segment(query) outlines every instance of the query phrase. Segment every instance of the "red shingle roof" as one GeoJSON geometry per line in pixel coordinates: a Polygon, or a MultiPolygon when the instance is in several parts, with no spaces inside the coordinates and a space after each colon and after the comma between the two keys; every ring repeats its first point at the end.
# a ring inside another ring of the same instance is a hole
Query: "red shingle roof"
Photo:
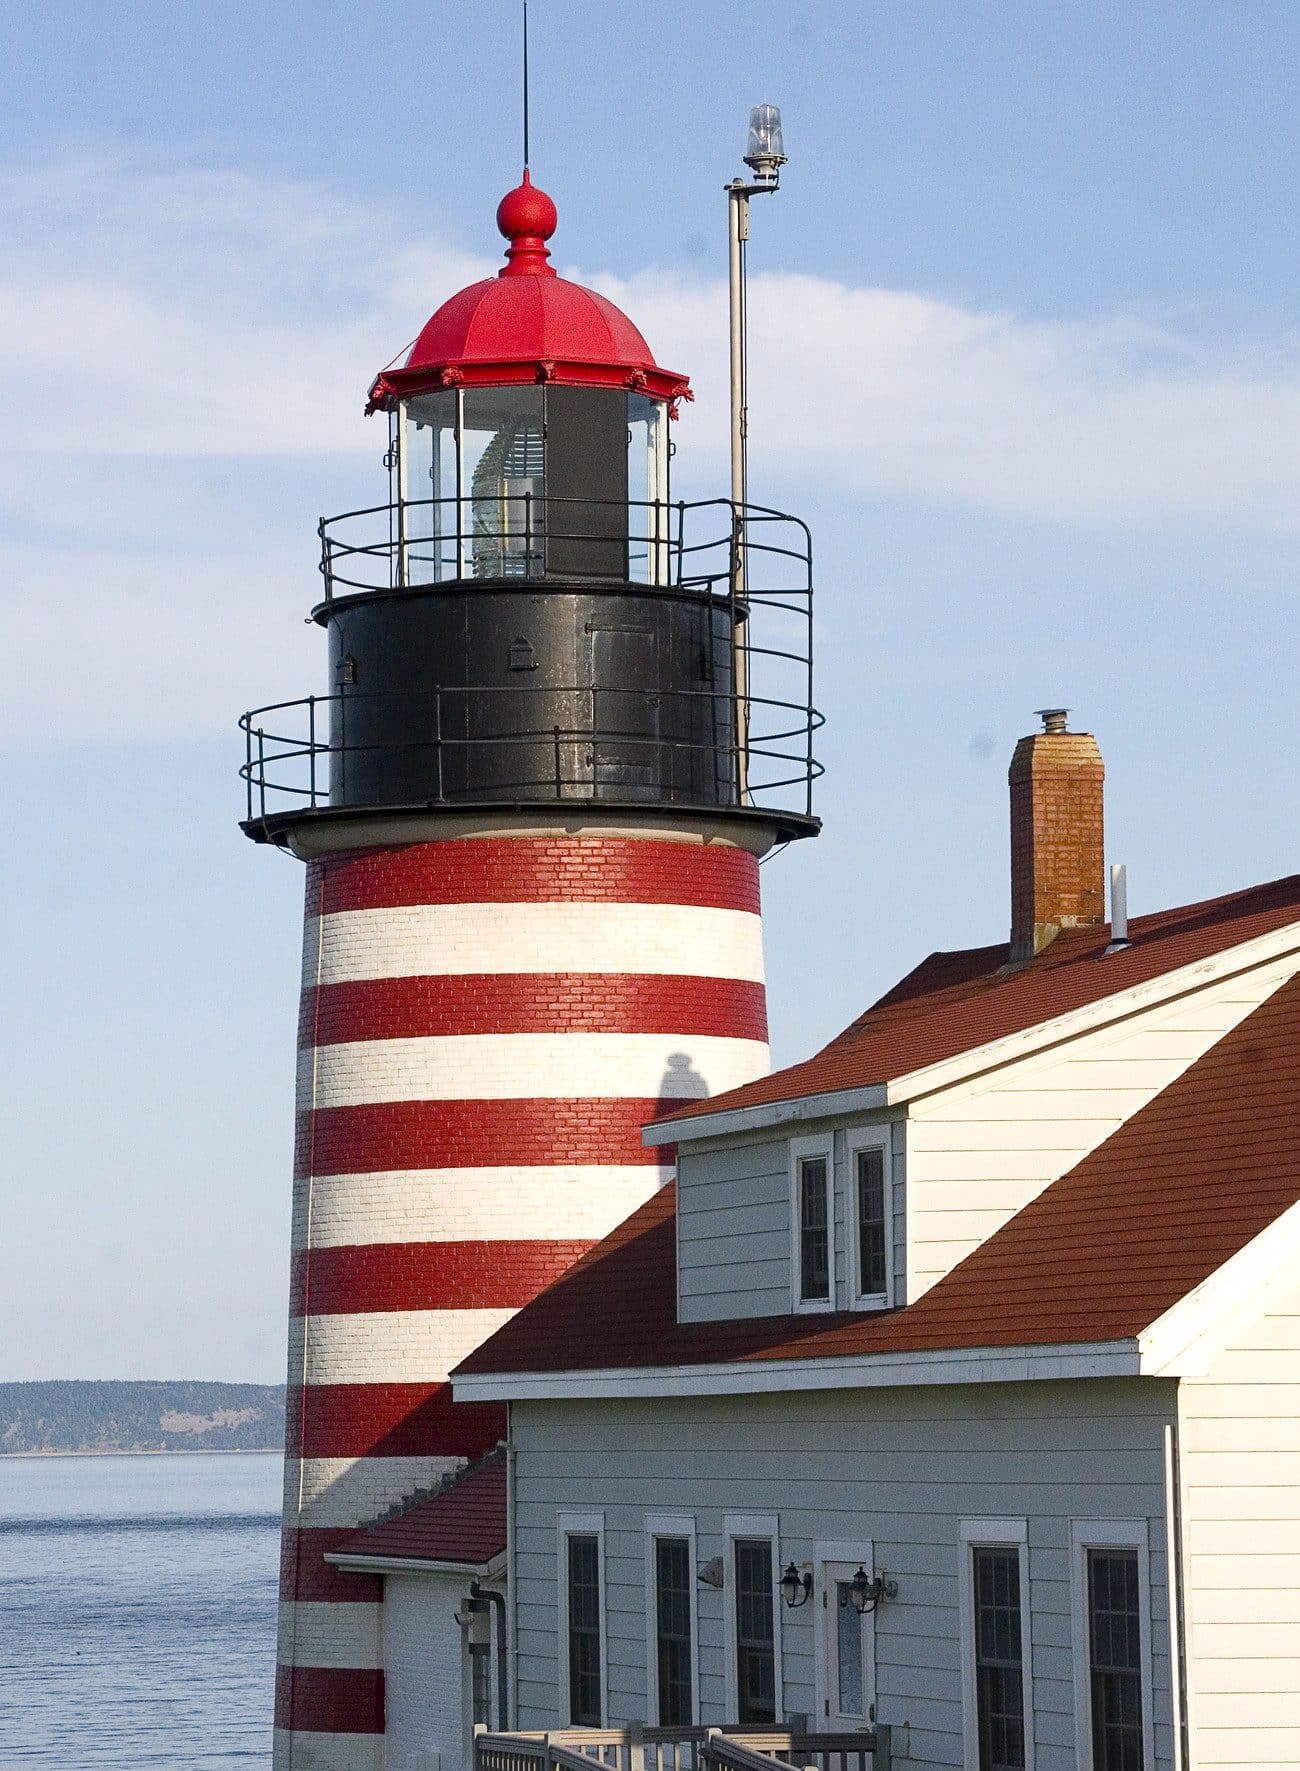
{"type": "Polygon", "coordinates": [[[1300,874],[1244,891],[1132,920],[1130,948],[1101,960],[1110,937],[1108,927],[1062,932],[1040,955],[1016,971],[1007,971],[1007,945],[933,954],[814,1057],[724,1093],[689,1104],[668,1116],[673,1121],[841,1090],[883,1084],[991,1041],[1015,1034],[1300,920],[1300,874]]]}
{"type": "Polygon", "coordinates": [[[674,1189],[665,1188],[465,1361],[459,1373],[498,1373],[679,1366],[728,1361],[770,1361],[929,1350],[1127,1340],[1142,1332],[1300,1198],[1300,977],[1287,983],[1063,1178],[1050,1186],[913,1305],[887,1314],[804,1315],[680,1325],[676,1322],[674,1189]]]}
{"type": "Polygon", "coordinates": [[[398,1516],[363,1530],[343,1542],[336,1553],[344,1555],[454,1563],[483,1568],[506,1548],[506,1458],[499,1450],[464,1473],[446,1489],[415,1504],[398,1516]]]}

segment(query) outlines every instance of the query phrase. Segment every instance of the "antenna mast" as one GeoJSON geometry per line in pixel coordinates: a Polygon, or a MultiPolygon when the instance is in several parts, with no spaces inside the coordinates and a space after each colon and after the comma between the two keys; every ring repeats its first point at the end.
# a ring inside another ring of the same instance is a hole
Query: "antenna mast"
{"type": "Polygon", "coordinates": [[[522,0],[523,48],[523,160],[524,170],[528,171],[530,164],[529,124],[529,71],[528,48],[528,7],[527,0],[522,0]]]}

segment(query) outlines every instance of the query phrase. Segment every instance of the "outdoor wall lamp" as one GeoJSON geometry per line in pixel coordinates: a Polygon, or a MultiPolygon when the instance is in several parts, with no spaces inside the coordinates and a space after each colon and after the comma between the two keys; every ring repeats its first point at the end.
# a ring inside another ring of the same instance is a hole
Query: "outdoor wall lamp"
{"type": "Polygon", "coordinates": [[[897,1597],[897,1583],[886,1579],[880,1572],[869,1576],[860,1564],[852,1579],[841,1592],[840,1601],[842,1606],[851,1603],[855,1611],[861,1616],[873,1611],[883,1598],[891,1599],[897,1597]]]}
{"type": "Polygon", "coordinates": [[[811,1572],[801,1572],[792,1561],[787,1566],[782,1575],[779,1584],[786,1606],[792,1610],[806,1603],[811,1595],[813,1580],[811,1572]]]}

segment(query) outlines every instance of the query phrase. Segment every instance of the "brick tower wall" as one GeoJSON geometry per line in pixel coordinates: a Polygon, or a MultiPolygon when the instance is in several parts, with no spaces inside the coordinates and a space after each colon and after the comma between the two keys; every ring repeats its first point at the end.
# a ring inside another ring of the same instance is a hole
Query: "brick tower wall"
{"type": "Polygon", "coordinates": [[[452,1403],[447,1374],[467,1353],[669,1178],[664,1151],[644,1149],[639,1128],[683,1099],[727,1089],[768,1070],[757,860],[740,848],[649,838],[492,835],[345,854],[312,863],[308,871],[301,1009],[275,1767],[280,1771],[377,1771],[382,1761],[383,1693],[380,1578],[340,1573],[322,1558],[359,1527],[495,1443],[504,1433],[504,1410],[452,1403]]]}

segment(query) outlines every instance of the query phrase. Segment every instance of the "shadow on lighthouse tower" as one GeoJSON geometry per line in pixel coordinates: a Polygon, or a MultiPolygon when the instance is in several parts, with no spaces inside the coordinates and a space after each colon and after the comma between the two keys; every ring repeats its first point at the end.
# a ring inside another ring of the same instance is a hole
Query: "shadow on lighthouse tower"
{"type": "Polygon", "coordinates": [[[376,378],[367,409],[388,417],[388,498],[320,525],[323,592],[311,614],[329,637],[329,690],[245,714],[245,833],[308,862],[300,1019],[276,1765],[379,1764],[385,1723],[380,1583],[327,1560],[357,1528],[437,1485],[502,1436],[497,1408],[453,1403],[450,1369],[670,1177],[671,1152],[644,1147],[640,1128],[682,1101],[742,1084],[769,1067],[757,863],[778,844],[814,833],[810,539],[801,521],[763,509],[672,498],[670,431],[689,389],[685,377],[659,367],[635,325],[604,297],[557,276],[547,260],[556,207],[526,177],[498,208],[507,264],[438,308],[402,365],[376,378]]]}

